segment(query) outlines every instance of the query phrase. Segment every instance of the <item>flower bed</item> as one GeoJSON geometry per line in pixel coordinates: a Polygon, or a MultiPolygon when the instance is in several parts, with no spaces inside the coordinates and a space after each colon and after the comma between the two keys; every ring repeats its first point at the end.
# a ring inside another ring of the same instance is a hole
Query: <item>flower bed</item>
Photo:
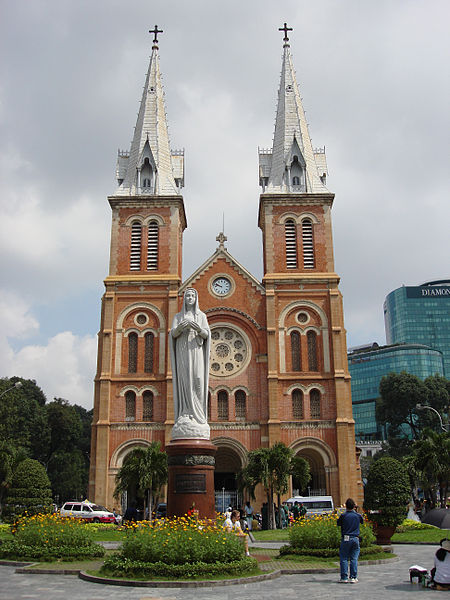
{"type": "MultiPolygon", "coordinates": [[[[318,556],[334,556],[338,554],[341,538],[341,532],[336,523],[338,515],[335,513],[331,515],[319,515],[309,518],[299,518],[289,529],[289,538],[290,544],[280,549],[280,555],[291,554],[306,554],[318,556]]],[[[360,544],[362,551],[372,545],[375,540],[371,525],[365,520],[360,529],[360,544]]]]}
{"type": "Polygon", "coordinates": [[[119,554],[106,560],[101,570],[102,574],[117,577],[162,577],[183,579],[222,575],[246,575],[258,568],[256,560],[245,556],[243,542],[234,534],[224,532],[223,528],[210,521],[201,521],[184,517],[177,519],[153,522],[139,522],[130,530],[119,554]]]}
{"type": "Polygon", "coordinates": [[[37,514],[32,516],[24,516],[18,519],[11,529],[15,539],[4,541],[0,546],[0,558],[47,561],[60,559],[69,560],[96,557],[103,557],[105,549],[92,541],[92,535],[84,524],[75,519],[64,518],[57,514],[37,514]]]}

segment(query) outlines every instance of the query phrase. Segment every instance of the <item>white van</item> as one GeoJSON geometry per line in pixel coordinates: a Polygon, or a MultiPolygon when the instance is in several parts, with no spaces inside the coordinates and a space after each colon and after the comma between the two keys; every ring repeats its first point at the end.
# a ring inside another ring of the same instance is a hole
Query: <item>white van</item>
{"type": "Polygon", "coordinates": [[[94,504],[86,500],[84,502],[76,501],[71,501],[64,503],[60,510],[60,515],[66,517],[77,518],[96,523],[110,523],[115,522],[115,517],[112,513],[102,506],[94,504]]]}
{"type": "Polygon", "coordinates": [[[292,507],[296,501],[304,505],[307,510],[306,516],[310,515],[319,514],[331,514],[334,510],[334,505],[332,496],[310,496],[306,497],[300,496],[296,496],[287,500],[286,503],[292,507]]]}

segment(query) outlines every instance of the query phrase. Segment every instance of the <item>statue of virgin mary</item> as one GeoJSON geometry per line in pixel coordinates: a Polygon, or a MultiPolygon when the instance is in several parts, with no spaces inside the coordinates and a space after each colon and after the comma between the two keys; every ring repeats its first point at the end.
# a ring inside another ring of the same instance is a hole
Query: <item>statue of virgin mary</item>
{"type": "Polygon", "coordinates": [[[172,439],[189,438],[210,438],[210,430],[207,421],[207,406],[209,371],[210,332],[206,316],[199,308],[197,291],[192,288],[187,288],[184,294],[182,310],[175,315],[169,335],[169,341],[173,378],[174,413],[175,421],[172,431],[172,439]]]}

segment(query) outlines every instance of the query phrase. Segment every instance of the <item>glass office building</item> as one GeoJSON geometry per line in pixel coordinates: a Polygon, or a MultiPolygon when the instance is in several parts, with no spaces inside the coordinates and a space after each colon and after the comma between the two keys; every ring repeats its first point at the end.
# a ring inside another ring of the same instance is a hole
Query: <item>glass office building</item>
{"type": "Polygon", "coordinates": [[[348,355],[349,370],[352,378],[351,384],[352,394],[353,414],[355,421],[355,435],[357,440],[380,440],[386,438],[384,426],[376,422],[375,408],[376,400],[379,396],[379,385],[382,377],[392,372],[399,373],[403,371],[413,374],[422,379],[435,374],[444,375],[443,356],[442,352],[421,344],[398,344],[383,346],[375,344],[350,349],[348,355]]]}
{"type": "MultiPolygon", "coordinates": [[[[386,340],[388,344],[403,343],[423,344],[441,352],[444,360],[444,375],[450,379],[450,280],[442,280],[422,284],[421,286],[411,287],[404,286],[393,291],[387,296],[384,305],[386,340]]],[[[414,371],[409,371],[417,375],[414,371]]]]}

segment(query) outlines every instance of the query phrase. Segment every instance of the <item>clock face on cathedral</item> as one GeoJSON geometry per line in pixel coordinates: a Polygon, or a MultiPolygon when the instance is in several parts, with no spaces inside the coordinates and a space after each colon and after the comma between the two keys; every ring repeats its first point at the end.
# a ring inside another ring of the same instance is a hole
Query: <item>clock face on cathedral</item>
{"type": "Polygon", "coordinates": [[[248,343],[242,334],[236,330],[226,326],[211,328],[210,372],[213,377],[222,376],[233,376],[247,366],[250,355],[248,343]]]}
{"type": "Polygon", "coordinates": [[[225,296],[230,292],[231,288],[231,283],[229,279],[222,276],[215,279],[212,284],[212,288],[215,294],[221,296],[225,296]]]}

